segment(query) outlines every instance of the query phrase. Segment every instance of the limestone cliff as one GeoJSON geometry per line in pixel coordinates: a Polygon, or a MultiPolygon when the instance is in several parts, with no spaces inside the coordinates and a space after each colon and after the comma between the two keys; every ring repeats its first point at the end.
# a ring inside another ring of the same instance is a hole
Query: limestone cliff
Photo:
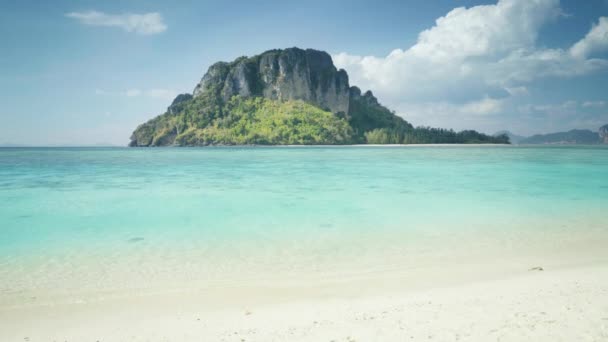
{"type": "Polygon", "coordinates": [[[325,52],[311,49],[304,50],[296,48],[281,50],[271,50],[250,58],[244,57],[238,59],[231,63],[220,62],[212,65],[192,93],[196,97],[210,91],[215,92],[226,102],[233,96],[238,95],[245,97],[260,96],[270,99],[282,101],[293,100],[302,100],[334,113],[348,113],[349,105],[349,85],[347,73],[343,70],[337,70],[329,54],[325,52]]]}

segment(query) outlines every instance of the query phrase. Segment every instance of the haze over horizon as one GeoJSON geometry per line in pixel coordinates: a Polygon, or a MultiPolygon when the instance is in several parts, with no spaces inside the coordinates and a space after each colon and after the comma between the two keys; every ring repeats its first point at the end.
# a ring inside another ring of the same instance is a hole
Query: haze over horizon
{"type": "Polygon", "coordinates": [[[162,1],[103,2],[62,0],[51,4],[28,1],[2,4],[0,31],[4,53],[0,55],[0,87],[3,105],[0,111],[0,143],[31,145],[89,145],[103,143],[125,146],[137,125],[163,112],[177,94],[191,91],[209,66],[218,61],[230,61],[242,55],[254,55],[270,49],[296,46],[328,51],[337,66],[349,72],[350,84],[373,92],[382,103],[413,124],[456,129],[474,129],[487,133],[506,130],[523,135],[578,129],[596,130],[608,121],[608,0],[589,0],[583,5],[575,0],[423,1],[386,1],[374,4],[363,1],[338,1],[330,3],[318,1],[275,3],[267,0],[254,4],[242,1],[231,7],[220,1],[184,2],[178,6],[162,1]]]}

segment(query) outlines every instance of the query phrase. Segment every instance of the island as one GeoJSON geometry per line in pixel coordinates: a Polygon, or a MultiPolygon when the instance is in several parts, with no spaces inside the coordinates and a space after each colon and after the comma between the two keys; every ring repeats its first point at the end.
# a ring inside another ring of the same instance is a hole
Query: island
{"type": "Polygon", "coordinates": [[[362,92],[357,86],[350,86],[346,70],[336,68],[329,54],[323,51],[294,48],[270,50],[252,57],[241,57],[231,62],[219,62],[211,65],[191,94],[180,94],[173,101],[166,112],[138,126],[132,134],[129,146],[136,147],[163,146],[265,145],[333,145],[356,144],[421,144],[452,143],[466,144],[477,143],[509,144],[509,138],[505,135],[492,136],[469,130],[458,132],[447,129],[414,126],[378,102],[371,91],[362,92]]]}

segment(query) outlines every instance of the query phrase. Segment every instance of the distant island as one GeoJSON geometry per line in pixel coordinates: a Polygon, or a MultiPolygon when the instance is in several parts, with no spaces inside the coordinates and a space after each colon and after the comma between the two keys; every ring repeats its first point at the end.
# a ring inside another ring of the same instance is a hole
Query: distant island
{"type": "Polygon", "coordinates": [[[574,129],[569,131],[544,134],[538,134],[527,137],[517,135],[507,131],[501,131],[495,134],[495,136],[501,136],[505,135],[509,137],[511,143],[516,144],[541,144],[564,145],[585,145],[608,144],[608,124],[599,128],[597,132],[584,129],[574,129]]]}
{"type": "Polygon", "coordinates": [[[130,147],[157,146],[259,145],[369,144],[480,143],[509,144],[507,135],[491,136],[471,130],[456,132],[452,130],[426,127],[415,127],[389,109],[381,105],[371,91],[363,93],[358,87],[350,86],[347,71],[335,67],[329,53],[310,49],[289,48],[282,50],[271,50],[252,57],[241,57],[229,63],[219,62],[212,65],[191,94],[182,94],[177,96],[164,114],[158,116],[139,126],[132,134],[130,147]]]}
{"type": "Polygon", "coordinates": [[[504,131],[500,131],[494,134],[494,136],[500,136],[505,135],[508,137],[511,144],[519,144],[520,142],[521,141],[527,138],[527,137],[515,134],[509,131],[503,130],[504,131]]]}

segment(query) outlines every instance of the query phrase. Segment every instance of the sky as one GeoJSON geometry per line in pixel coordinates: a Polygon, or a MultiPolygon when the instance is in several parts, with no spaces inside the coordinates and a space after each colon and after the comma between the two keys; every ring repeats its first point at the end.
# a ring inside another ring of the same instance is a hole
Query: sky
{"type": "Polygon", "coordinates": [[[608,0],[499,0],[301,1],[167,1],[145,0],[107,1],[66,1],[0,0],[0,144],[49,145],[126,145],[133,130],[141,123],[163,112],[177,94],[191,92],[211,64],[276,48],[298,47],[324,50],[331,54],[336,65],[348,72],[351,84],[373,92],[382,103],[416,126],[430,126],[456,129],[475,129],[489,134],[504,130],[524,135],[575,129],[596,129],[608,122],[608,0]]]}

